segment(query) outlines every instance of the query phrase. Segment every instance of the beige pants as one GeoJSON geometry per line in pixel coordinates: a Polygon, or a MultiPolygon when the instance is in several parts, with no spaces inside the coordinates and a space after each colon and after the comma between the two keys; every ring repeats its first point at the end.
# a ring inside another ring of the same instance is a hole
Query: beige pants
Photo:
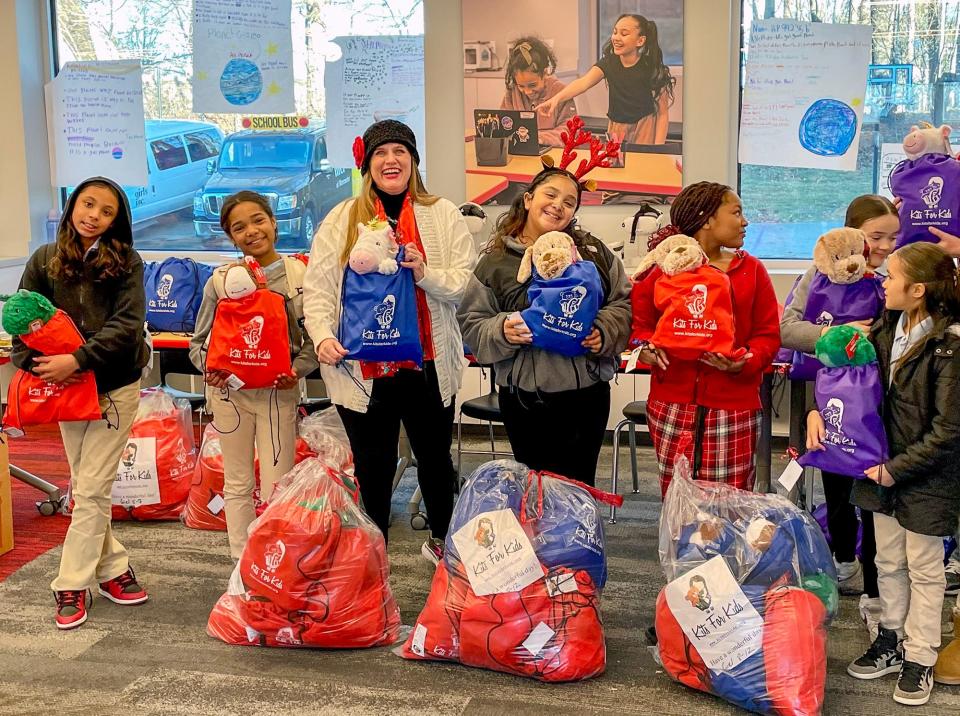
{"type": "Polygon", "coordinates": [[[215,428],[219,431],[224,464],[224,490],[225,512],[231,556],[239,560],[247,540],[248,528],[255,518],[253,495],[255,484],[254,462],[255,450],[259,458],[261,499],[268,500],[277,481],[294,466],[296,430],[296,414],[299,392],[295,388],[276,391],[275,397],[271,397],[272,389],[231,390],[227,392],[212,390],[211,402],[215,428]]]}
{"type": "Polygon", "coordinates": [[[904,636],[904,659],[932,667],[936,662],[941,636],[941,615],[944,598],[945,581],[943,561],[943,541],[941,537],[922,535],[904,529],[896,519],[879,513],[874,513],[877,552],[876,562],[881,610],[880,624],[885,628],[895,630],[904,636]]]}
{"type": "Polygon", "coordinates": [[[87,589],[95,582],[103,582],[123,574],[129,567],[126,549],[113,537],[111,525],[111,494],[118,464],[136,414],[139,402],[139,381],[99,396],[99,407],[106,416],[106,420],[60,423],[61,434],[71,473],[71,482],[74,505],[71,521],[64,542],[58,576],[51,582],[51,589],[58,591],[87,589]]]}

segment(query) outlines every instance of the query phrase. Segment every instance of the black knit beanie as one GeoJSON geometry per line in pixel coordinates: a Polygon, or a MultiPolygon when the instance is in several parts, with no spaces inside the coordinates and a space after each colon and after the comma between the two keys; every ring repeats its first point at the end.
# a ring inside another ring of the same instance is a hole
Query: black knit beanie
{"type": "Polygon", "coordinates": [[[377,147],[389,143],[398,143],[404,145],[411,153],[415,164],[419,165],[420,157],[417,149],[415,135],[408,125],[396,120],[389,119],[377,122],[368,127],[362,138],[364,151],[362,164],[360,168],[362,175],[368,171],[372,154],[377,147]]]}

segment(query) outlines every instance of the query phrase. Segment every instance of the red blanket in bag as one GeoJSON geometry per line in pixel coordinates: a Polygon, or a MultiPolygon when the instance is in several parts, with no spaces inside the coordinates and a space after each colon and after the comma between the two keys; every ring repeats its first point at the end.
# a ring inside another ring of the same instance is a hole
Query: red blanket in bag
{"type": "Polygon", "coordinates": [[[272,387],[279,375],[292,373],[285,297],[279,293],[261,288],[242,298],[218,300],[210,333],[205,365],[207,371],[219,370],[237,377],[243,382],[243,389],[272,387]]]}
{"type": "Polygon", "coordinates": [[[709,671],[699,654],[686,636],[667,604],[665,592],[662,588],[656,600],[655,623],[659,653],[664,669],[671,677],[692,688],[710,693],[709,671]]]}
{"type": "Polygon", "coordinates": [[[763,658],[766,675],[766,687],[776,712],[785,716],[813,716],[821,713],[826,680],[826,663],[823,657],[826,651],[826,610],[822,602],[813,592],[797,588],[771,589],[765,596],[766,607],[763,631],[763,658]]]}
{"type": "Polygon", "coordinates": [[[152,415],[134,422],[129,436],[133,438],[147,438],[152,437],[156,439],[156,469],[159,482],[160,502],[152,505],[139,505],[128,509],[120,505],[112,505],[113,519],[128,519],[148,521],[178,520],[184,508],[190,490],[197,459],[193,436],[187,429],[177,411],[166,415],[152,415]]]}
{"type": "Polygon", "coordinates": [[[666,351],[669,355],[686,360],[697,360],[705,351],[732,355],[734,350],[734,328],[732,294],[729,279],[725,273],[711,266],[703,266],[695,270],[682,272],[674,276],[664,275],[657,279],[654,289],[654,304],[662,313],[650,342],[666,351]]]}
{"type": "Polygon", "coordinates": [[[426,603],[401,651],[402,657],[412,659],[429,659],[461,661],[459,633],[464,604],[469,587],[466,577],[462,572],[449,573],[444,559],[437,566],[426,603]]]}

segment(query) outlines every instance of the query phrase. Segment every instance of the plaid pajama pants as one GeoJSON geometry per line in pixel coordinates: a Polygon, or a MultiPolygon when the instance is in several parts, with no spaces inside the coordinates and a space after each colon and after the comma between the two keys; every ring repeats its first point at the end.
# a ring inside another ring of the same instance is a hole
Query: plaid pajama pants
{"type": "MultiPolygon", "coordinates": [[[[727,410],[701,408],[704,414],[701,442],[702,454],[699,472],[694,477],[700,480],[727,483],[739,489],[752,491],[755,477],[755,454],[761,423],[761,410],[727,410]]],[[[696,419],[698,406],[650,400],[647,404],[648,427],[658,460],[661,495],[665,494],[673,476],[674,462],[681,437],[687,432],[693,440],[685,453],[692,468],[694,463],[694,444],[696,437],[696,419]]]]}

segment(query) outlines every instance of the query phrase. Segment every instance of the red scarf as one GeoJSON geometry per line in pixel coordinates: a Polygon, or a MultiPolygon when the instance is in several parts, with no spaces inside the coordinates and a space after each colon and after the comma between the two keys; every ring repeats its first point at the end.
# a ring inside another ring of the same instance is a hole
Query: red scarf
{"type": "MultiPolygon", "coordinates": [[[[425,258],[426,253],[419,233],[411,198],[407,195],[402,206],[398,222],[394,228],[398,245],[413,244],[425,258]]],[[[415,287],[418,326],[424,361],[432,361],[435,357],[430,313],[425,292],[419,287],[415,287]]],[[[413,361],[391,362],[380,362],[360,361],[363,379],[394,376],[400,369],[419,369],[413,361]]],[[[383,221],[388,221],[381,201],[377,197],[376,208],[378,218],[383,221]]]]}

